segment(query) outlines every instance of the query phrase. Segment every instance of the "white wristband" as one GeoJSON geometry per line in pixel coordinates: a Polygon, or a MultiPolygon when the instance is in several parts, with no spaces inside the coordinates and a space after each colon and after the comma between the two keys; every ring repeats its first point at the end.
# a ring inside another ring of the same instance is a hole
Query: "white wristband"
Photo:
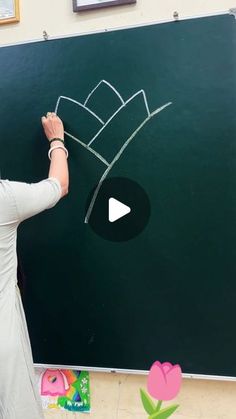
{"type": "Polygon", "coordinates": [[[62,149],[65,151],[67,159],[68,159],[68,150],[62,145],[56,145],[58,146],[54,146],[49,149],[48,153],[48,157],[51,161],[51,153],[53,150],[61,148],[62,149]]]}

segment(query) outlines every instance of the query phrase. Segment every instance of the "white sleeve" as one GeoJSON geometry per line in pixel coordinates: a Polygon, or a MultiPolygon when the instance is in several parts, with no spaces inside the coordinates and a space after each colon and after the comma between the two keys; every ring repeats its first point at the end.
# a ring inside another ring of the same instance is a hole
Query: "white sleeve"
{"type": "Polygon", "coordinates": [[[59,180],[55,178],[51,177],[36,183],[27,183],[21,182],[9,181],[9,185],[11,189],[12,194],[14,198],[18,216],[19,222],[20,222],[39,213],[56,205],[61,197],[62,193],[62,189],[59,180]]]}

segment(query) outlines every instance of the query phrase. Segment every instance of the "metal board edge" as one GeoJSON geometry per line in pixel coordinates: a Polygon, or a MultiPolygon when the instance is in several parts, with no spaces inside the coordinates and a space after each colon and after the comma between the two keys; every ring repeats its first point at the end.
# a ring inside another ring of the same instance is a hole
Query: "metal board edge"
{"type": "MultiPolygon", "coordinates": [[[[97,373],[115,373],[119,374],[142,375],[148,375],[149,371],[145,370],[136,370],[111,368],[93,367],[80,366],[66,365],[41,364],[34,363],[34,368],[55,369],[67,369],[85,371],[97,373]]],[[[209,375],[200,374],[182,373],[183,378],[191,379],[219,381],[236,381],[236,377],[231,376],[227,376],[209,375]]]]}
{"type": "Polygon", "coordinates": [[[151,26],[159,24],[171,23],[172,22],[176,24],[182,21],[210,17],[227,15],[233,15],[232,11],[235,8],[230,8],[232,9],[217,12],[213,13],[196,15],[182,17],[180,16],[177,21],[175,18],[157,21],[145,22],[134,25],[130,25],[100,29],[94,31],[74,33],[54,36],[50,36],[47,31],[44,30],[41,38],[30,39],[28,40],[16,42],[14,43],[0,44],[0,48],[3,48],[13,46],[42,42],[48,42],[51,40],[56,40],[75,37],[91,35],[95,34],[104,33],[129,29],[151,26]],[[45,38],[45,34],[47,35],[45,38]]]}

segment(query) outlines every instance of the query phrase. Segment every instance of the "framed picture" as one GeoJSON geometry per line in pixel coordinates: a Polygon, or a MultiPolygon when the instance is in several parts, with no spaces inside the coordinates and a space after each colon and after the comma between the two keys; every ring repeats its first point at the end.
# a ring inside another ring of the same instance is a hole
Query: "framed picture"
{"type": "Polygon", "coordinates": [[[137,0],[73,0],[73,8],[74,12],[77,12],[85,10],[96,9],[111,6],[116,6],[120,5],[136,3],[137,0]]]}
{"type": "Polygon", "coordinates": [[[19,22],[20,18],[19,7],[19,0],[0,0],[0,25],[3,24],[18,22],[19,22]]]}

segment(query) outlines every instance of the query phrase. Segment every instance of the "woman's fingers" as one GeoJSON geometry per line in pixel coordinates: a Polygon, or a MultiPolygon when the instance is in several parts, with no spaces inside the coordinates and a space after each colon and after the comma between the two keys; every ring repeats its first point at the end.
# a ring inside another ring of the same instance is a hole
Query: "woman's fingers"
{"type": "Polygon", "coordinates": [[[47,112],[46,117],[45,115],[41,117],[42,124],[43,123],[44,123],[49,119],[57,117],[56,113],[54,112],[47,112]]]}
{"type": "Polygon", "coordinates": [[[41,117],[43,127],[46,135],[48,139],[53,138],[64,138],[64,127],[62,122],[55,112],[47,112],[46,116],[41,117]]]}

